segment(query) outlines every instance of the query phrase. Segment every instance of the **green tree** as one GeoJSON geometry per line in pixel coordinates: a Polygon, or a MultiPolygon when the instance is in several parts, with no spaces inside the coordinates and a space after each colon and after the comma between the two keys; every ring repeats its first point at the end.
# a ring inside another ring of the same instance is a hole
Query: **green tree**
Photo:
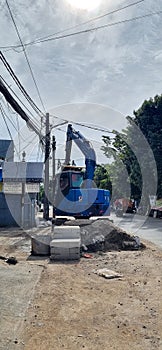
{"type": "Polygon", "coordinates": [[[157,168],[158,178],[158,187],[157,192],[158,198],[162,198],[162,156],[161,158],[162,152],[162,95],[158,96],[157,94],[154,98],[155,99],[150,98],[147,102],[147,99],[137,111],[134,111],[134,121],[139,127],[146,138],[153,152],[155,159],[157,168]]]}
{"type": "Polygon", "coordinates": [[[39,198],[39,200],[41,203],[44,198],[44,185],[42,184],[40,184],[39,198]]]}
{"type": "Polygon", "coordinates": [[[111,193],[112,186],[110,177],[109,173],[107,169],[104,165],[98,165],[95,171],[94,180],[96,184],[97,188],[108,189],[111,193]]]}
{"type": "Polygon", "coordinates": [[[120,135],[118,132],[114,131],[114,139],[111,143],[109,137],[103,136],[103,139],[105,146],[102,146],[102,149],[107,157],[114,160],[109,167],[109,172],[112,183],[113,195],[114,198],[125,197],[132,197],[136,199],[140,196],[142,188],[142,182],[140,168],[136,157],[128,143],[128,133],[127,135],[128,130],[124,130],[120,135]]]}
{"type": "Polygon", "coordinates": [[[133,112],[134,116],[132,117],[127,117],[128,124],[127,128],[120,133],[114,130],[114,138],[112,141],[109,137],[103,136],[104,146],[101,147],[104,153],[108,158],[113,159],[113,161],[109,168],[109,175],[114,178],[112,182],[114,195],[117,196],[123,193],[123,197],[128,191],[128,186],[130,190],[130,196],[139,199],[142,197],[144,202],[148,203],[149,194],[153,194],[156,189],[156,167],[157,165],[158,181],[158,186],[157,193],[158,197],[162,197],[162,160],[161,156],[162,152],[162,95],[144,102],[138,110],[133,112]]]}

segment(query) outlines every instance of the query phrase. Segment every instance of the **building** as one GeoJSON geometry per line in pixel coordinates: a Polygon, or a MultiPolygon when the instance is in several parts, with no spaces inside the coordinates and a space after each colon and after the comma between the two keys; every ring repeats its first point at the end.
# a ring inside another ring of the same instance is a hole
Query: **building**
{"type": "Polygon", "coordinates": [[[39,162],[14,162],[14,146],[13,141],[7,140],[0,140],[0,227],[9,226],[19,226],[25,228],[35,227],[35,206],[40,184],[43,180],[43,163],[39,162]]]}

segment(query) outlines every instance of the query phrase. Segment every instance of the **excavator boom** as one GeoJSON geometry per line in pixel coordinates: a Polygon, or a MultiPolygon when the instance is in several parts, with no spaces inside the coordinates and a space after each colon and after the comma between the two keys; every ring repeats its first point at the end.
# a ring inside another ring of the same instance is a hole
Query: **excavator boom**
{"type": "Polygon", "coordinates": [[[93,180],[94,176],[95,169],[96,165],[96,155],[94,150],[90,142],[78,131],[74,130],[74,129],[71,124],[68,124],[67,132],[66,149],[65,165],[68,165],[70,162],[71,155],[72,141],[74,141],[82,153],[84,154],[85,158],[86,171],[85,174],[85,180],[93,180]]]}

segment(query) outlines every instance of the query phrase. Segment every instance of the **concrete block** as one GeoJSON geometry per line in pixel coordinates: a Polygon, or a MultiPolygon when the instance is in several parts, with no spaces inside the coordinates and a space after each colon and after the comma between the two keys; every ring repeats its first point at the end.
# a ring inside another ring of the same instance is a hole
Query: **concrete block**
{"type": "Polygon", "coordinates": [[[54,227],[54,231],[53,238],[56,239],[69,239],[80,238],[80,227],[78,226],[56,226],[54,227]]]}
{"type": "Polygon", "coordinates": [[[58,248],[54,248],[51,253],[50,258],[52,260],[60,260],[58,261],[67,260],[79,260],[80,258],[80,250],[73,248],[62,249],[58,248]]]}
{"type": "Polygon", "coordinates": [[[80,250],[81,240],[80,238],[76,238],[74,239],[55,239],[51,241],[50,246],[50,259],[53,260],[79,260],[80,258],[80,250]]]}
{"type": "Polygon", "coordinates": [[[80,238],[76,238],[74,239],[53,239],[50,243],[50,248],[52,249],[54,247],[63,248],[67,249],[65,248],[71,248],[75,247],[80,248],[81,243],[81,239],[80,238]]]}
{"type": "Polygon", "coordinates": [[[51,236],[47,235],[38,235],[34,237],[31,237],[32,250],[32,254],[35,255],[50,255],[50,246],[51,236]]]}

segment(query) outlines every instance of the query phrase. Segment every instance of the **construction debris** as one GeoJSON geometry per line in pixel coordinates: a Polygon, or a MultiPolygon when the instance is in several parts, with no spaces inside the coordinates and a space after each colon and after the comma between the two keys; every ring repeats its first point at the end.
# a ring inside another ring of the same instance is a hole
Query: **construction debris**
{"type": "Polygon", "coordinates": [[[88,253],[82,253],[82,257],[86,258],[87,259],[92,259],[93,257],[93,255],[88,253]]]}
{"type": "Polygon", "coordinates": [[[6,262],[6,263],[10,264],[15,265],[18,263],[17,259],[14,257],[10,257],[5,260],[6,262]]]}
{"type": "Polygon", "coordinates": [[[62,225],[54,225],[51,230],[46,235],[40,234],[32,235],[31,239],[32,243],[32,254],[37,255],[45,255],[50,256],[50,260],[69,260],[78,259],[82,256],[87,257],[82,253],[88,253],[100,251],[107,252],[105,251],[124,250],[136,250],[141,249],[145,247],[140,241],[139,237],[129,235],[123,230],[114,225],[109,219],[101,219],[95,220],[68,220],[62,225]]]}
{"type": "Polygon", "coordinates": [[[123,275],[111,270],[104,268],[102,269],[100,269],[95,272],[96,274],[105,278],[108,279],[120,278],[124,276],[123,275]]]}
{"type": "Polygon", "coordinates": [[[80,258],[80,247],[81,245],[80,230],[79,226],[75,226],[71,227],[67,226],[61,226],[57,227],[57,225],[54,230],[53,240],[51,241],[50,246],[50,259],[53,260],[79,260],[80,258]]]}
{"type": "Polygon", "coordinates": [[[32,255],[39,255],[41,256],[46,255],[46,256],[50,255],[50,247],[51,235],[46,235],[40,234],[38,235],[32,235],[31,239],[32,249],[32,255]]]}
{"type": "Polygon", "coordinates": [[[103,220],[98,219],[98,220],[90,222],[86,225],[85,221],[84,224],[80,223],[81,239],[82,244],[84,252],[86,246],[87,252],[107,251],[116,250],[126,250],[141,249],[145,247],[140,241],[139,237],[135,236],[135,237],[130,235],[123,230],[114,225],[112,222],[107,219],[103,220]]]}
{"type": "Polygon", "coordinates": [[[0,259],[4,261],[9,264],[16,265],[18,262],[16,258],[14,257],[9,257],[7,258],[3,256],[0,256],[0,259]]]}

